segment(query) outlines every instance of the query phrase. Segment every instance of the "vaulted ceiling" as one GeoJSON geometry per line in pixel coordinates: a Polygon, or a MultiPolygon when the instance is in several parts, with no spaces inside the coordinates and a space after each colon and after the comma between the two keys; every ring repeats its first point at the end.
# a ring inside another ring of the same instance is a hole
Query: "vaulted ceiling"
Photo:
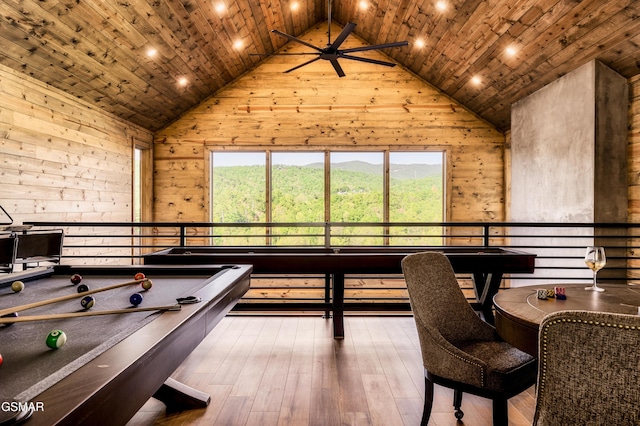
{"type": "MultiPolygon", "coordinates": [[[[0,0],[0,63],[51,85],[152,131],[158,130],[264,61],[265,57],[251,55],[286,51],[288,40],[270,31],[274,29],[297,36],[327,23],[327,0],[0,0]]],[[[387,56],[501,129],[510,128],[510,105],[590,60],[596,58],[628,78],[640,73],[640,0],[444,0],[443,7],[435,0],[332,0],[332,21],[341,25],[352,22],[357,24],[353,34],[372,46],[407,39],[409,46],[384,50],[387,56]]],[[[339,79],[328,62],[325,79],[339,79]]],[[[304,67],[293,72],[303,75],[304,67]]]]}

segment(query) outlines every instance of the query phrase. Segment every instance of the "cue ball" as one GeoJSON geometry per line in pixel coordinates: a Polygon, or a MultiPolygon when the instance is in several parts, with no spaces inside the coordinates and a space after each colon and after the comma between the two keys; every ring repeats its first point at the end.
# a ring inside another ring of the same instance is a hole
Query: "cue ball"
{"type": "Polygon", "coordinates": [[[95,304],[95,299],[91,296],[86,296],[81,300],[81,304],[84,309],[88,309],[92,308],[95,304]]]}
{"type": "Polygon", "coordinates": [[[11,286],[11,289],[15,292],[17,293],[23,290],[25,287],[24,283],[21,281],[14,281],[11,286]]]}
{"type": "Polygon", "coordinates": [[[89,291],[89,287],[87,285],[83,284],[82,284],[77,287],[77,292],[80,293],[86,292],[89,291]]]}
{"type": "Polygon", "coordinates": [[[78,274],[73,274],[70,278],[70,280],[74,285],[79,284],[82,280],[82,276],[78,274]]]}
{"type": "Polygon", "coordinates": [[[146,278],[145,274],[141,272],[139,272],[135,274],[134,279],[137,280],[141,280],[146,278]]]}
{"type": "Polygon", "coordinates": [[[54,330],[49,333],[46,339],[46,344],[49,348],[53,349],[57,349],[65,345],[67,338],[66,334],[60,330],[54,330]]]}
{"type": "Polygon", "coordinates": [[[139,293],[134,293],[134,294],[130,296],[130,303],[135,306],[137,306],[141,304],[143,300],[143,296],[139,293]]]}
{"type": "Polygon", "coordinates": [[[146,281],[143,281],[141,285],[142,285],[143,289],[147,290],[151,289],[151,288],[153,284],[151,280],[147,279],[146,281]]]}

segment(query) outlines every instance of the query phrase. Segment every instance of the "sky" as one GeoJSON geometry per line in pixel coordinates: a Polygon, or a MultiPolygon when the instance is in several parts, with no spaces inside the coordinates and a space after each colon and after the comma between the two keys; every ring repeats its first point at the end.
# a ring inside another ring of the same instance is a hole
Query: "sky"
{"type": "MultiPolygon", "coordinates": [[[[214,165],[223,166],[252,165],[265,165],[265,152],[243,152],[239,153],[221,152],[214,152],[214,165]]],[[[392,164],[442,164],[443,152],[390,152],[390,160],[392,164]]],[[[273,152],[272,157],[273,164],[302,166],[310,164],[324,161],[324,152],[303,152],[295,153],[273,152]]],[[[332,162],[337,163],[357,160],[373,164],[383,164],[383,154],[379,152],[331,152],[332,162]]]]}

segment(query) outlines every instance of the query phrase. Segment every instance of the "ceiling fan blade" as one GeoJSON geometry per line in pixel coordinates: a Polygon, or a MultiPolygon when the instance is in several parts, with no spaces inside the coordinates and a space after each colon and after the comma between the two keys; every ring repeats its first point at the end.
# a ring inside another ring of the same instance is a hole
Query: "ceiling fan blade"
{"type": "Polygon", "coordinates": [[[322,49],[319,48],[305,41],[290,35],[274,29],[275,30],[271,30],[271,32],[279,35],[290,40],[304,45],[313,49],[317,51],[322,52],[322,49]]]}
{"type": "Polygon", "coordinates": [[[408,41],[404,41],[400,42],[397,42],[384,44],[365,46],[340,50],[341,53],[347,53],[358,52],[362,51],[375,50],[387,48],[399,47],[408,45],[408,41]]]}
{"type": "Polygon", "coordinates": [[[348,22],[343,29],[336,39],[333,42],[330,47],[330,48],[335,49],[337,50],[339,46],[340,46],[356,27],[355,23],[348,22]]]}
{"type": "Polygon", "coordinates": [[[286,71],[283,72],[285,73],[289,73],[302,67],[316,61],[320,59],[319,55],[318,57],[301,64],[294,67],[286,71]]]}
{"type": "Polygon", "coordinates": [[[354,56],[348,55],[340,55],[341,58],[359,61],[369,63],[391,67],[397,66],[395,65],[397,64],[390,62],[382,61],[373,59],[354,56]]]}
{"type": "Polygon", "coordinates": [[[317,55],[319,54],[314,52],[298,53],[293,53],[283,52],[281,53],[264,54],[258,53],[250,53],[249,56],[260,56],[264,57],[277,56],[292,56],[313,55],[317,55]]]}
{"type": "Polygon", "coordinates": [[[339,77],[343,77],[346,75],[336,59],[330,59],[330,61],[333,66],[339,77]]]}

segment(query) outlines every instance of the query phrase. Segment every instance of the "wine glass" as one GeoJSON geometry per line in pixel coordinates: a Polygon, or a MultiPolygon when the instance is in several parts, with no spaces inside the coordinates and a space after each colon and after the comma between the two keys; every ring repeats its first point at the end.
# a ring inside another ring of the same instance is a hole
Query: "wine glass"
{"type": "Polygon", "coordinates": [[[590,246],[586,249],[585,259],[584,259],[586,264],[593,272],[593,285],[584,289],[589,290],[601,292],[605,291],[604,289],[597,286],[597,275],[598,271],[604,267],[606,263],[606,259],[604,247],[590,246]]]}

